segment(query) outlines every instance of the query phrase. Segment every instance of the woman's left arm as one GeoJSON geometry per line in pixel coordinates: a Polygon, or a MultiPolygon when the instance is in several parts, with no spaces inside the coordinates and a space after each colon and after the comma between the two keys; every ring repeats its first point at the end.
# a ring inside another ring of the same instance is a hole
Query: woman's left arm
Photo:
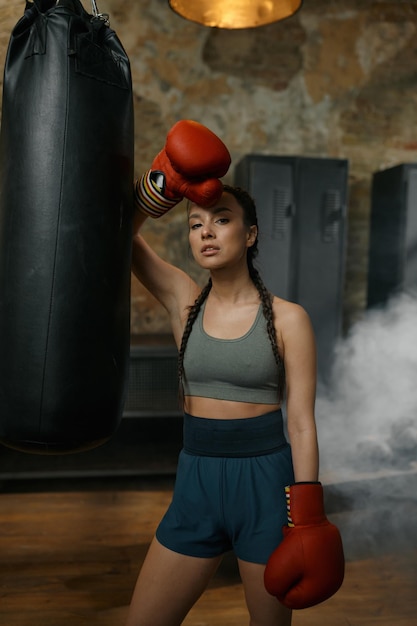
{"type": "Polygon", "coordinates": [[[319,467],[319,454],[315,416],[316,378],[317,374],[315,337],[309,316],[302,307],[293,303],[277,300],[275,316],[280,339],[286,374],[286,400],[287,424],[292,452],[295,478],[295,482],[313,482],[318,481],[319,467]]]}

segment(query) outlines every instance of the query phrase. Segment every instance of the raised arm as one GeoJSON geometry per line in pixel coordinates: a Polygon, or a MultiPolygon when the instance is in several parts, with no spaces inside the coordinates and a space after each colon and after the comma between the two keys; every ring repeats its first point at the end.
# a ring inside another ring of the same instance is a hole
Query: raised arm
{"type": "Polygon", "coordinates": [[[183,325],[188,306],[194,301],[198,294],[199,289],[195,282],[183,271],[162,259],[151,247],[140,233],[140,228],[146,219],[138,210],[134,220],[134,228],[132,254],[132,271],[137,278],[164,307],[168,311],[174,336],[178,344],[182,333],[183,325]]]}
{"type": "Polygon", "coordinates": [[[223,186],[218,177],[225,175],[230,164],[230,155],[226,147],[220,139],[206,127],[194,121],[182,120],[174,125],[169,132],[164,147],[154,160],[150,170],[146,171],[135,184],[134,193],[136,210],[134,218],[133,235],[132,268],[134,274],[168,311],[176,339],[180,338],[188,304],[192,304],[197,296],[199,289],[196,284],[186,273],[166,262],[153,251],[140,234],[141,227],[147,218],[159,218],[181,201],[184,197],[202,206],[209,206],[217,201],[222,192],[223,186]]]}

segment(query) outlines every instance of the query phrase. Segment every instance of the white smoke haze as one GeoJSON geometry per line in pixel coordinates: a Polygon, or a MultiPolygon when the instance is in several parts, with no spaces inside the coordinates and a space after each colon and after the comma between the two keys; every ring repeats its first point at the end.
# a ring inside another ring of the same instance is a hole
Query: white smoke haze
{"type": "Polygon", "coordinates": [[[336,347],[331,382],[326,390],[319,392],[316,407],[320,443],[321,465],[324,472],[341,473],[346,477],[359,471],[383,471],[388,469],[417,470],[417,296],[402,292],[392,297],[385,307],[366,311],[362,320],[355,324],[346,338],[340,341],[336,347]]]}
{"type": "Polygon", "coordinates": [[[341,532],[347,559],[363,558],[388,552],[415,549],[417,542],[415,527],[417,516],[417,297],[403,293],[393,297],[384,308],[365,311],[363,317],[337,345],[331,383],[318,394],[316,409],[320,448],[321,479],[325,486],[326,511],[341,532]]]}

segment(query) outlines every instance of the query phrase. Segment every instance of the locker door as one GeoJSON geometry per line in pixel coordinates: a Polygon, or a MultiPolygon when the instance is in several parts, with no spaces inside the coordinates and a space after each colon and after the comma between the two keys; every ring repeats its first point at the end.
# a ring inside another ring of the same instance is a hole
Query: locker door
{"type": "Polygon", "coordinates": [[[256,264],[267,287],[272,293],[286,299],[293,299],[294,273],[295,269],[292,257],[292,237],[294,213],[293,192],[293,186],[294,168],[292,159],[284,160],[272,157],[249,155],[238,164],[235,171],[235,184],[245,189],[254,197],[257,207],[259,235],[259,255],[256,260],[256,264]]]}
{"type": "Polygon", "coordinates": [[[248,155],[237,164],[235,172],[235,183],[247,189],[254,197],[257,203],[260,232],[260,246],[259,264],[264,281],[274,294],[302,305],[310,315],[315,332],[317,341],[319,379],[326,382],[330,373],[334,345],[341,332],[342,320],[342,302],[345,266],[345,245],[348,161],[336,159],[248,155]]]}
{"type": "Polygon", "coordinates": [[[298,164],[296,196],[297,216],[296,256],[298,261],[295,295],[295,300],[305,308],[311,317],[317,340],[319,375],[324,381],[327,377],[331,366],[334,343],[341,333],[343,292],[345,264],[345,238],[347,173],[348,169],[346,160],[300,158],[298,164]]]}
{"type": "Polygon", "coordinates": [[[408,182],[406,192],[406,199],[407,215],[405,235],[405,255],[404,262],[403,285],[404,290],[417,293],[417,167],[408,167],[408,182]]]}
{"type": "Polygon", "coordinates": [[[368,275],[368,307],[382,305],[398,290],[417,291],[417,164],[404,164],[374,173],[372,183],[372,199],[370,229],[369,264],[368,275]]]}

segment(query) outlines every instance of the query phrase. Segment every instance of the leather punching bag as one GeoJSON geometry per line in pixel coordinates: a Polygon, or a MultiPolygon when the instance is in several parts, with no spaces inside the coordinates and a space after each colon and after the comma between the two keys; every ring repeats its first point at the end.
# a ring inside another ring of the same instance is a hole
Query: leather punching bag
{"type": "Polygon", "coordinates": [[[130,277],[133,163],[134,144],[132,91],[129,59],[117,37],[93,2],[93,15],[88,14],[79,0],[37,0],[27,3],[24,14],[12,32],[5,65],[0,146],[0,443],[19,450],[37,453],[64,453],[92,448],[107,440],[119,426],[127,387],[130,335],[130,277]]]}

